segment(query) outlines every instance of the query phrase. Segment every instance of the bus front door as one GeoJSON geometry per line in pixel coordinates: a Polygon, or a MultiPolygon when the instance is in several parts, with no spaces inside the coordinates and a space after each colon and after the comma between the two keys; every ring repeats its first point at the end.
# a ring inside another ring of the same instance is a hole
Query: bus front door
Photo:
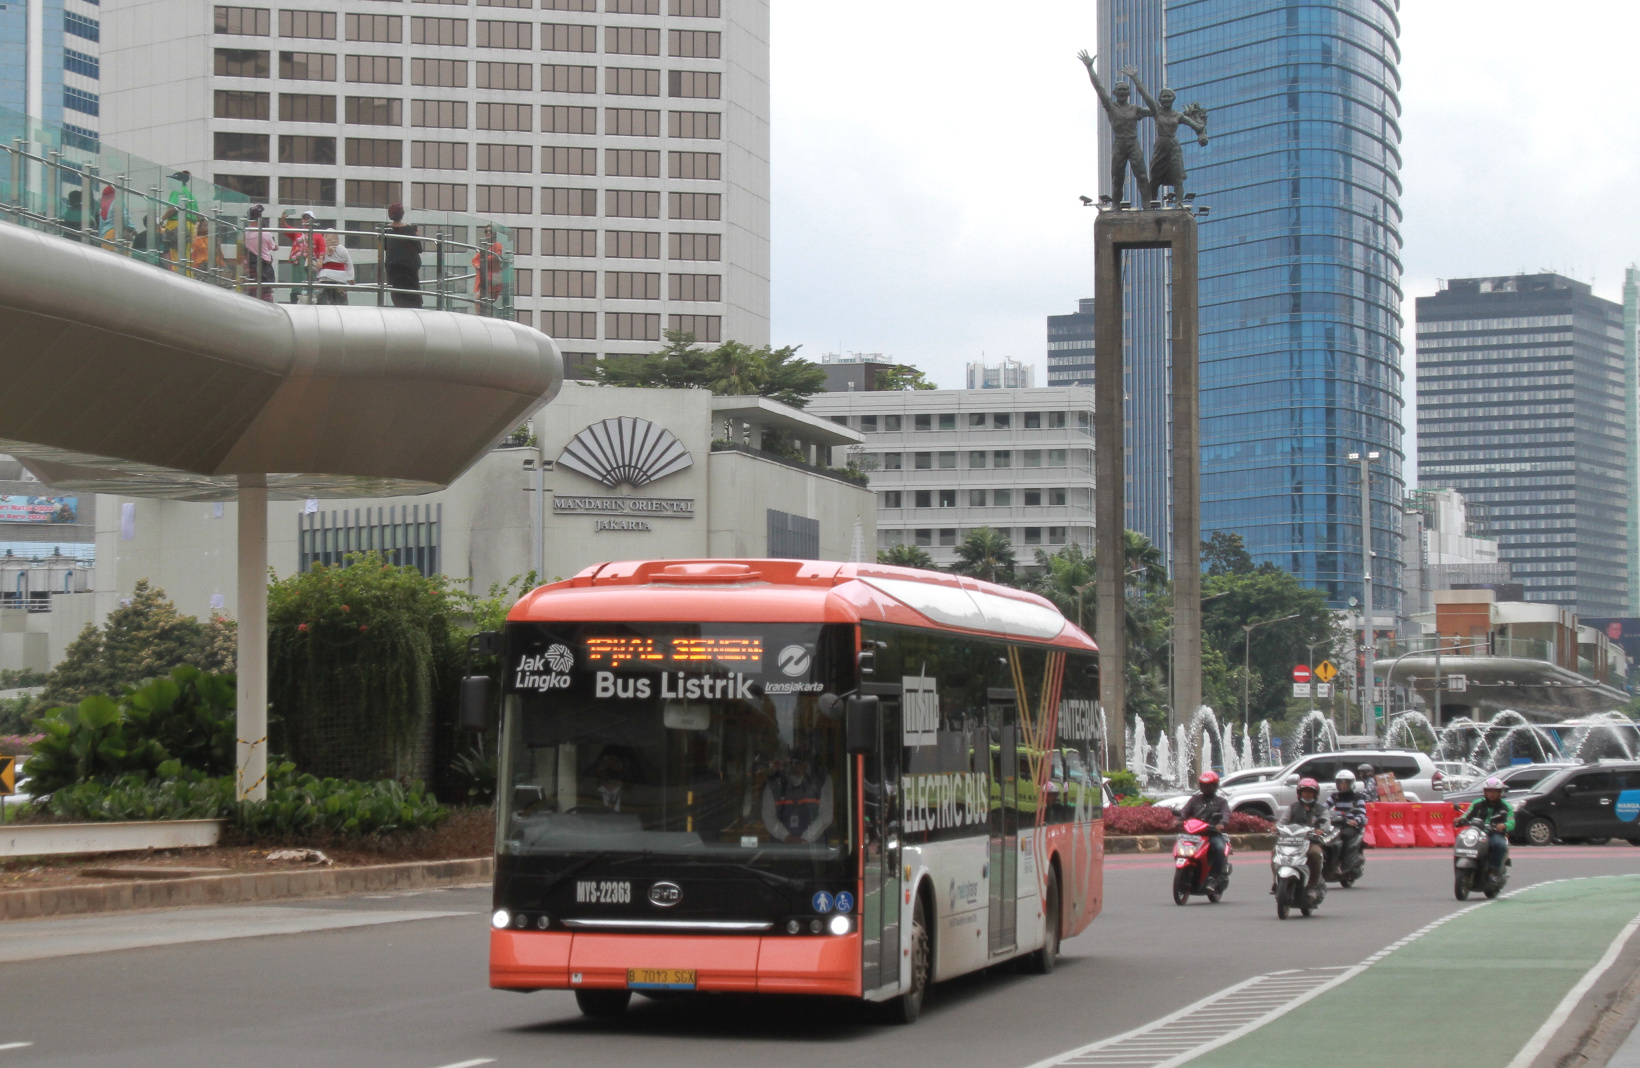
{"type": "MultiPolygon", "coordinates": [[[[1000,700],[994,689],[988,704],[988,733],[991,740],[991,800],[988,872],[989,910],[988,924],[990,953],[994,955],[1012,951],[1016,945],[1018,876],[1018,754],[1013,700],[1000,700]]],[[[1013,691],[1005,691],[1011,699],[1013,691]]]]}
{"type": "Polygon", "coordinates": [[[898,687],[891,693],[878,691],[881,711],[879,744],[864,759],[864,866],[861,907],[862,937],[862,990],[866,995],[886,988],[897,991],[900,978],[901,813],[900,784],[902,743],[901,704],[898,687]]]}

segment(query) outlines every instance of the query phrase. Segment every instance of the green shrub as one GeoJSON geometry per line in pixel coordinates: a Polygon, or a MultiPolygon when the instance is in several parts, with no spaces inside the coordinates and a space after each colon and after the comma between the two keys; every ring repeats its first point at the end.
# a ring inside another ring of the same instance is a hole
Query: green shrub
{"type": "Polygon", "coordinates": [[[1108,773],[1107,778],[1111,791],[1119,800],[1128,797],[1136,797],[1141,794],[1142,789],[1136,775],[1130,770],[1123,769],[1108,773]]]}

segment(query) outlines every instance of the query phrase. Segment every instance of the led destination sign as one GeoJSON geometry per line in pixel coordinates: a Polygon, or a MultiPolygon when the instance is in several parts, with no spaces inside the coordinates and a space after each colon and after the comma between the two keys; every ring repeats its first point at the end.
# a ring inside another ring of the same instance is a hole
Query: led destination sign
{"type": "Polygon", "coordinates": [[[738,665],[761,665],[763,640],[755,637],[683,637],[657,638],[637,636],[608,636],[586,638],[586,658],[588,664],[606,664],[615,668],[627,663],[668,665],[697,665],[705,663],[732,663],[738,665]]]}

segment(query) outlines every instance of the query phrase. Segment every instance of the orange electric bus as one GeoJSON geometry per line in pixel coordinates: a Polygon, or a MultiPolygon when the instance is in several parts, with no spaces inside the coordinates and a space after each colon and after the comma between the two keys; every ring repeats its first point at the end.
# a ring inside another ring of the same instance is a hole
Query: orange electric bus
{"type": "MultiPolygon", "coordinates": [[[[503,670],[497,845],[490,957],[491,987],[510,990],[573,989],[583,1013],[601,1016],[623,1013],[633,992],[724,991],[836,995],[882,1003],[890,1019],[914,1020],[931,983],[1017,957],[1051,971],[1063,938],[1081,931],[1101,909],[1103,851],[1096,646],[1047,601],[1031,594],[957,576],[889,566],[772,560],[608,563],[531,592],[514,607],[498,644],[503,670]]],[[[484,681],[464,683],[463,722],[482,723],[484,681]]]]}

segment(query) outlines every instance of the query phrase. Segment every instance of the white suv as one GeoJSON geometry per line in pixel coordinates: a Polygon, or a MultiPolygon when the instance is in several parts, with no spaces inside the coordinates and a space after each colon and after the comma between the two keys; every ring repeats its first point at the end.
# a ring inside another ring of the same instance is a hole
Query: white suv
{"type": "Polygon", "coordinates": [[[1394,773],[1409,801],[1438,798],[1444,787],[1444,776],[1429,756],[1417,750],[1342,750],[1303,757],[1284,768],[1278,775],[1267,781],[1227,790],[1225,796],[1233,811],[1253,814],[1273,820],[1297,800],[1296,785],[1302,778],[1313,778],[1320,784],[1323,798],[1330,795],[1337,772],[1345,769],[1354,771],[1362,764],[1372,764],[1375,774],[1394,773]]]}

